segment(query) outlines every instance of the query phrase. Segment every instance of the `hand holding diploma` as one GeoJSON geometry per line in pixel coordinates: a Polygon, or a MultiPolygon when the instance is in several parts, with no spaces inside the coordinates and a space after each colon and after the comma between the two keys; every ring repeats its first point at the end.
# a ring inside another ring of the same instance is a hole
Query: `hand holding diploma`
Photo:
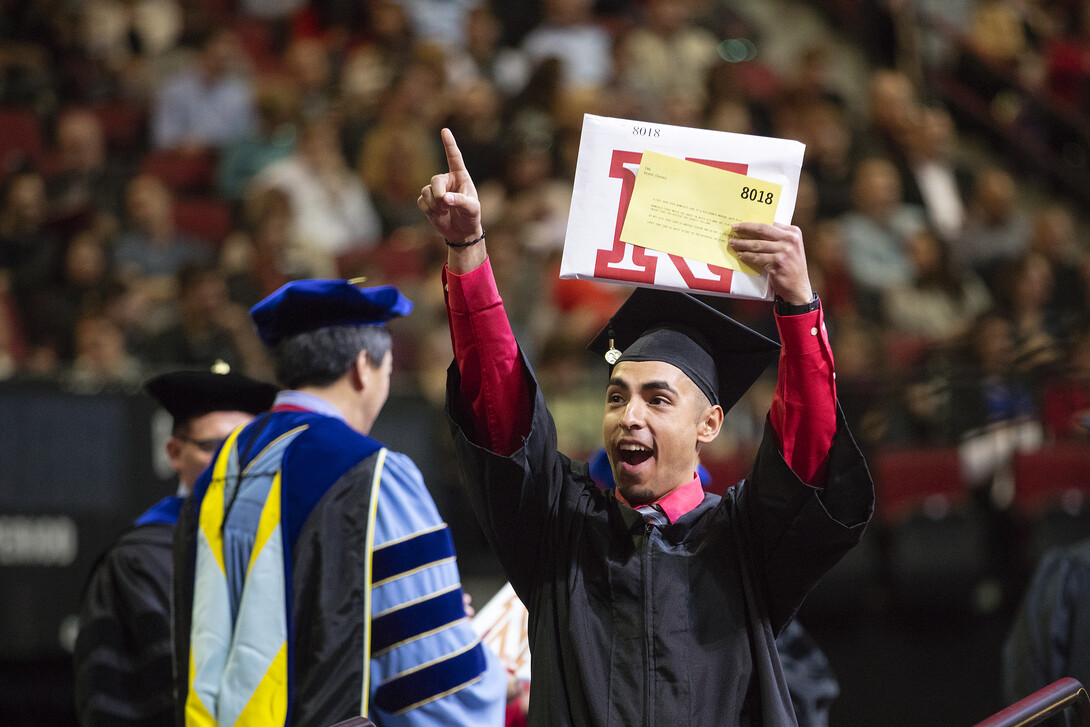
{"type": "Polygon", "coordinates": [[[813,292],[809,279],[801,230],[796,226],[777,223],[771,225],[747,222],[734,225],[729,245],[741,261],[754,268],[766,270],[773,292],[790,304],[801,305],[810,302],[813,292]]]}

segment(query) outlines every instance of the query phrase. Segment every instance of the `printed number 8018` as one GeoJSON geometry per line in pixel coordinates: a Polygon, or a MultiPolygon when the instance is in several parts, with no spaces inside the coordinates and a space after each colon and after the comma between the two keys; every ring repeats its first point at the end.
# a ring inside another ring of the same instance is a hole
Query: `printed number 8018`
{"type": "Polygon", "coordinates": [[[763,203],[767,205],[773,204],[774,198],[774,194],[769,191],[765,191],[745,186],[741,192],[741,198],[747,200],[763,203]]]}

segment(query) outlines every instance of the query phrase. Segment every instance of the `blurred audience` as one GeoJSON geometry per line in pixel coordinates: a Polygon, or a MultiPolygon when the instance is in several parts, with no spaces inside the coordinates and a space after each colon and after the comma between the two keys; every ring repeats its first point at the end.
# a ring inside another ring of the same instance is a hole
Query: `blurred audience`
{"type": "Polygon", "coordinates": [[[48,350],[48,356],[62,364],[72,363],[75,354],[74,335],[76,324],[87,312],[102,310],[111,280],[108,257],[103,240],[93,230],[87,229],[74,234],[67,242],[57,259],[55,268],[39,287],[30,292],[28,309],[25,322],[29,345],[43,356],[48,350]]]}
{"type": "Polygon", "coordinates": [[[1003,264],[1014,260],[1029,248],[1029,222],[1022,209],[1016,182],[1011,174],[997,167],[983,167],[975,176],[973,194],[965,226],[953,249],[958,261],[974,270],[990,283],[1003,264]]]}
{"type": "Polygon", "coordinates": [[[887,159],[873,157],[863,160],[856,166],[852,186],[852,210],[841,217],[844,239],[845,256],[859,295],[866,308],[873,311],[883,289],[898,285],[906,285],[912,280],[912,267],[905,249],[910,238],[924,228],[925,222],[923,211],[919,207],[903,202],[901,181],[894,164],[887,159]]]}
{"type": "Polygon", "coordinates": [[[974,274],[961,268],[953,261],[948,244],[930,229],[921,229],[909,238],[906,250],[912,269],[911,282],[886,289],[883,295],[884,315],[892,335],[917,340],[925,346],[954,344],[967,332],[976,318],[992,305],[991,295],[981,280],[974,274]]]}
{"type": "Polygon", "coordinates": [[[717,39],[709,30],[695,23],[697,4],[692,0],[648,0],[642,4],[641,23],[622,37],[619,50],[618,73],[620,86],[638,97],[640,117],[655,120],[661,119],[663,100],[678,95],[692,95],[703,106],[708,69],[719,59],[716,51],[717,39]]]}
{"type": "MultiPolygon", "coordinates": [[[[0,171],[0,377],[54,374],[89,387],[130,380],[132,372],[223,358],[260,378],[268,365],[239,312],[293,278],[357,275],[406,287],[425,311],[443,310],[432,285],[439,262],[414,204],[417,192],[436,165],[438,128],[451,127],[479,184],[497,279],[525,349],[560,390],[581,386],[586,370],[570,343],[602,326],[626,288],[557,280],[583,112],[798,139],[807,145],[794,219],[805,231],[812,282],[822,298],[838,356],[838,391],[864,445],[956,442],[1008,420],[1045,419],[1051,436],[1077,436],[1085,333],[1090,323],[1090,257],[1084,212],[1023,175],[1020,160],[981,148],[964,119],[943,109],[912,64],[846,73],[854,59],[837,41],[816,34],[787,55],[777,52],[775,19],[750,17],[746,8],[689,0],[541,0],[512,7],[475,0],[329,0],[217,3],[187,0],[0,3],[0,102],[30,114],[29,143],[3,149],[0,171]],[[213,163],[214,179],[188,185],[145,174],[147,155],[179,152],[213,163]],[[211,196],[227,202],[232,233],[206,242],[179,232],[189,209],[211,196]]],[[[995,101],[990,111],[1060,149],[1074,165],[1069,139],[1001,92],[1002,72],[1076,113],[1089,103],[1088,13],[1079,5],[974,0],[954,8],[929,1],[918,13],[938,13],[974,44],[961,60],[962,77],[995,101]]],[[[423,316],[402,335],[403,364],[425,388],[442,379],[442,317],[423,316]]],[[[740,408],[730,423],[726,448],[738,454],[763,423],[740,408]]],[[[871,39],[904,39],[903,11],[867,9],[860,22],[885,14],[890,24],[871,39]]],[[[586,448],[580,412],[572,411],[573,449],[586,448]]],[[[732,307],[755,326],[772,328],[751,306],[732,307]]]]}
{"type": "Polygon", "coordinates": [[[169,302],[175,295],[174,276],[185,264],[208,263],[214,259],[214,250],[209,244],[179,232],[175,225],[173,213],[173,195],[164,182],[153,176],[142,173],[130,182],[127,189],[127,220],[114,251],[114,262],[120,278],[143,289],[152,300],[169,302]]]}
{"type": "Polygon", "coordinates": [[[260,380],[272,380],[272,370],[265,348],[258,337],[246,308],[230,300],[225,276],[216,268],[211,266],[189,265],[180,269],[177,275],[178,303],[178,321],[149,340],[146,360],[153,366],[160,369],[177,368],[207,369],[221,359],[235,369],[260,380]]]}
{"type": "Polygon", "coordinates": [[[358,176],[352,172],[345,159],[340,145],[336,118],[326,115],[307,121],[302,128],[295,154],[267,166],[253,181],[258,187],[280,189],[286,193],[291,202],[294,224],[292,244],[302,256],[312,260],[311,267],[327,276],[334,276],[336,269],[335,257],[354,249],[371,247],[381,239],[381,220],[367,190],[358,176]]]}
{"type": "Polygon", "coordinates": [[[420,123],[396,124],[379,122],[366,137],[359,161],[359,173],[368,189],[374,190],[373,200],[382,224],[382,235],[387,236],[400,227],[419,224],[419,209],[416,202],[420,189],[439,165],[439,155],[435,147],[433,135],[420,123]]]}
{"type": "Polygon", "coordinates": [[[130,172],[107,155],[103,126],[97,116],[88,109],[72,108],[59,115],[55,129],[56,165],[47,179],[46,189],[51,214],[54,218],[108,216],[107,224],[116,226],[123,215],[124,189],[130,172]]]}
{"type": "Polygon", "coordinates": [[[47,226],[47,204],[44,179],[36,171],[22,170],[9,175],[0,189],[0,273],[7,279],[7,287],[15,303],[18,315],[22,320],[29,312],[29,295],[44,283],[53,270],[59,252],[60,242],[57,237],[47,226]]]}
{"type": "Polygon", "coordinates": [[[971,173],[967,167],[956,160],[957,146],[956,130],[950,114],[942,109],[932,107],[923,110],[915,127],[911,129],[906,142],[906,153],[911,176],[909,181],[912,191],[905,198],[918,200],[926,212],[930,223],[938,233],[948,240],[958,239],[966,222],[966,194],[972,183],[971,173]]]}
{"type": "Polygon", "coordinates": [[[218,149],[251,133],[255,125],[251,83],[234,69],[240,60],[236,35],[230,29],[218,28],[200,42],[199,53],[194,64],[166,81],[160,91],[152,109],[152,140],[157,147],[187,150],[218,149]]]}
{"type": "Polygon", "coordinates": [[[1090,330],[1084,330],[1074,339],[1060,376],[1050,380],[1045,384],[1042,397],[1043,417],[1046,433],[1055,439],[1084,438],[1090,437],[1090,330]]]}
{"type": "Polygon", "coordinates": [[[126,349],[124,333],[112,320],[100,313],[88,313],[77,321],[74,328],[75,359],[65,374],[66,381],[77,390],[87,393],[95,393],[104,389],[126,387],[135,391],[144,377],[141,362],[126,349]]]}
{"type": "Polygon", "coordinates": [[[256,92],[255,107],[257,122],[254,133],[237,139],[226,145],[221,153],[217,169],[217,188],[221,195],[230,200],[237,201],[242,198],[248,185],[255,176],[271,164],[287,158],[295,152],[300,112],[299,94],[292,85],[281,82],[269,81],[259,85],[256,92]]]}
{"type": "Polygon", "coordinates": [[[593,89],[605,86],[613,73],[610,35],[593,19],[593,0],[544,0],[545,16],[541,24],[531,30],[523,40],[521,47],[533,67],[550,58],[560,60],[561,80],[566,89],[593,89]]]}

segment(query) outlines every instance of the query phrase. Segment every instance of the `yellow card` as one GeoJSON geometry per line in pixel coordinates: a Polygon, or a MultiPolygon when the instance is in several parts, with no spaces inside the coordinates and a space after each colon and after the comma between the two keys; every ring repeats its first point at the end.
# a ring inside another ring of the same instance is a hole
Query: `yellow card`
{"type": "Polygon", "coordinates": [[[621,235],[623,242],[755,275],[761,274],[739,260],[727,244],[732,224],[740,222],[772,223],[783,186],[713,167],[644,150],[621,235]]]}

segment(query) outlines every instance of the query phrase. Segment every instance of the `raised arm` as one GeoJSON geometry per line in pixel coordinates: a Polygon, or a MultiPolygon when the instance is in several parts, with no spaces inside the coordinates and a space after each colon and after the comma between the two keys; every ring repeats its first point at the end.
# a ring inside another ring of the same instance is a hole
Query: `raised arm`
{"type": "Polygon", "coordinates": [[[449,172],[434,176],[421,192],[418,205],[434,228],[442,235],[448,247],[448,260],[444,275],[444,288],[453,349],[461,379],[460,387],[464,411],[471,414],[476,444],[506,456],[517,450],[530,429],[531,405],[528,386],[522,374],[519,351],[488,263],[480,205],[474,185],[451,131],[441,131],[449,172]]]}
{"type": "Polygon", "coordinates": [[[819,487],[825,484],[828,453],[836,428],[836,397],[832,355],[820,306],[811,311],[805,310],[814,299],[807,269],[802,233],[797,227],[778,223],[771,225],[745,223],[736,225],[730,244],[742,261],[753,267],[767,271],[772,289],[778,298],[776,318],[782,344],[775,395],[770,411],[771,424],[780,440],[785,461],[803,482],[819,487]]]}

